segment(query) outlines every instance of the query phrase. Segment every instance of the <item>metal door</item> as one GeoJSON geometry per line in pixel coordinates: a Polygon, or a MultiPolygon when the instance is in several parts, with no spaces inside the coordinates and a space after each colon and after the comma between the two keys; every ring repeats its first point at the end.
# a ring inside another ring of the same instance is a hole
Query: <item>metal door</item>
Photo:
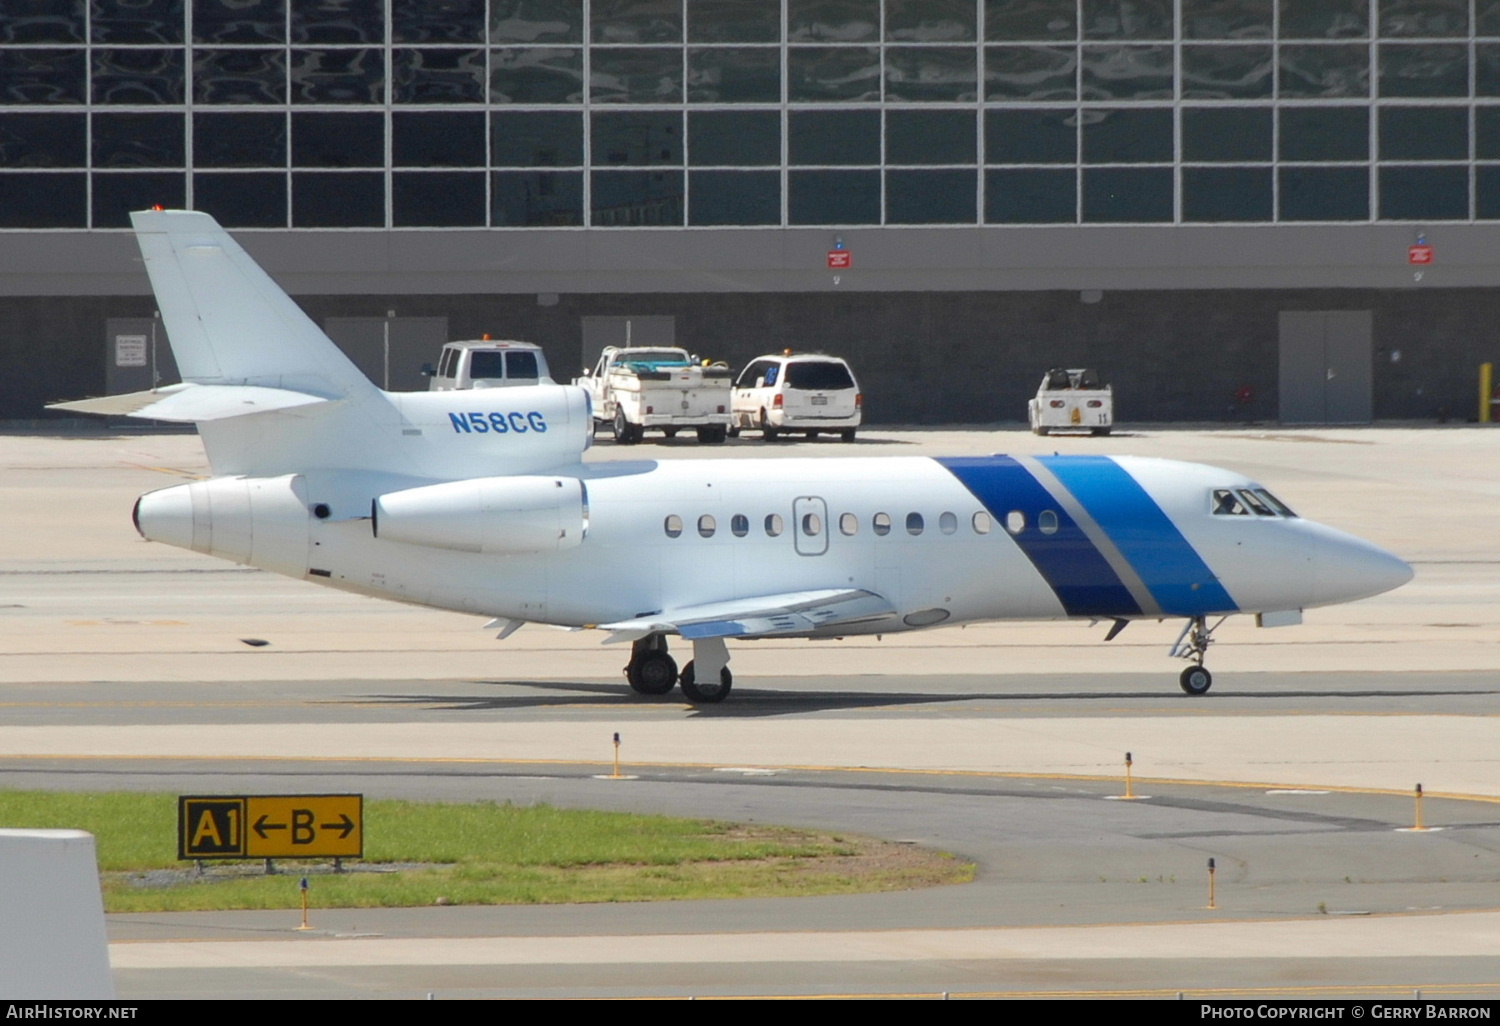
{"type": "Polygon", "coordinates": [[[160,385],[177,383],[179,376],[160,318],[108,318],[106,322],[106,394],[113,395],[149,390],[160,385]]]}
{"type": "Polygon", "coordinates": [[[1298,311],[1279,314],[1279,374],[1280,420],[1285,423],[1320,424],[1368,423],[1372,416],[1372,313],[1368,311],[1298,311]]]}
{"type": "Polygon", "coordinates": [[[324,331],[375,385],[391,391],[426,391],[429,380],[420,372],[424,364],[436,364],[443,346],[448,340],[448,319],[444,317],[330,317],[324,321],[324,331]]]}
{"type": "Polygon", "coordinates": [[[827,550],[830,527],[828,523],[826,502],[818,497],[805,496],[795,498],[793,508],[793,530],[796,550],[799,554],[812,556],[824,554],[827,550]]]}

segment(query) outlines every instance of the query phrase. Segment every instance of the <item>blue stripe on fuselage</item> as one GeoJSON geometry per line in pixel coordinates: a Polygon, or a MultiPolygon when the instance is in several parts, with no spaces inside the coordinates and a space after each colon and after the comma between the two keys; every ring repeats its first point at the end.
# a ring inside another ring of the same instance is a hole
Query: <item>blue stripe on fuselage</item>
{"type": "Polygon", "coordinates": [[[1067,613],[1072,616],[1133,616],[1143,611],[1101,553],[1068,514],[1027,469],[1008,456],[940,458],[938,460],[986,507],[999,525],[1004,525],[1008,513],[1019,510],[1025,517],[1025,528],[1013,538],[1056,594],[1067,613]],[[1037,528],[1039,515],[1044,509],[1056,512],[1059,530],[1045,535],[1037,528]]]}
{"type": "Polygon", "coordinates": [[[1164,614],[1187,615],[1236,611],[1236,605],[1208,566],[1145,489],[1118,463],[1106,456],[1050,456],[1037,459],[1068,489],[1124,556],[1152,594],[1164,614]]]}

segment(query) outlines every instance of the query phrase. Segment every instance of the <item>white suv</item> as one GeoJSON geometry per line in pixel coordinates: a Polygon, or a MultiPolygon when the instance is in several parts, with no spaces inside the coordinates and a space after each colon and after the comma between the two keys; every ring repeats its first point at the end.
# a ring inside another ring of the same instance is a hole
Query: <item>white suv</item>
{"type": "Polygon", "coordinates": [[[765,441],[773,441],[782,433],[801,432],[812,438],[823,432],[837,432],[845,442],[853,442],[862,417],[862,395],[847,362],[840,358],[819,354],[796,354],[787,349],[783,354],[758,357],[741,371],[732,390],[733,434],[743,429],[760,430],[765,441]]]}

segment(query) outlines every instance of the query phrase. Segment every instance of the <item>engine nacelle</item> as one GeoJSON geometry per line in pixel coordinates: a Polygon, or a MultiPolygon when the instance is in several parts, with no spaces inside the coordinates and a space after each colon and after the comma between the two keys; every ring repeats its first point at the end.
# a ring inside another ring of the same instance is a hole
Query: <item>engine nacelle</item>
{"type": "Polygon", "coordinates": [[[269,478],[221,477],[153,491],[138,498],[132,515],[138,531],[144,538],[299,577],[307,572],[311,514],[308,504],[306,483],[300,474],[269,478]]]}
{"type": "Polygon", "coordinates": [[[522,554],[560,551],[581,544],[587,530],[587,496],[585,484],[577,478],[544,476],[478,478],[408,489],[381,495],[372,502],[372,531],[378,539],[484,554],[522,554]]]}

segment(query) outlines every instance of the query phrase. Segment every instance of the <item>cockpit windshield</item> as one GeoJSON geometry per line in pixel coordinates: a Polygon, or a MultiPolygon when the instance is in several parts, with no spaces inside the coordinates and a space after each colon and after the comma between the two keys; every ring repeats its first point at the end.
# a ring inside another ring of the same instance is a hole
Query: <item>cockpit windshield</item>
{"type": "Polygon", "coordinates": [[[1292,518],[1297,515],[1287,506],[1263,488],[1237,489],[1222,488],[1212,490],[1212,513],[1216,516],[1247,516],[1292,518]]]}

